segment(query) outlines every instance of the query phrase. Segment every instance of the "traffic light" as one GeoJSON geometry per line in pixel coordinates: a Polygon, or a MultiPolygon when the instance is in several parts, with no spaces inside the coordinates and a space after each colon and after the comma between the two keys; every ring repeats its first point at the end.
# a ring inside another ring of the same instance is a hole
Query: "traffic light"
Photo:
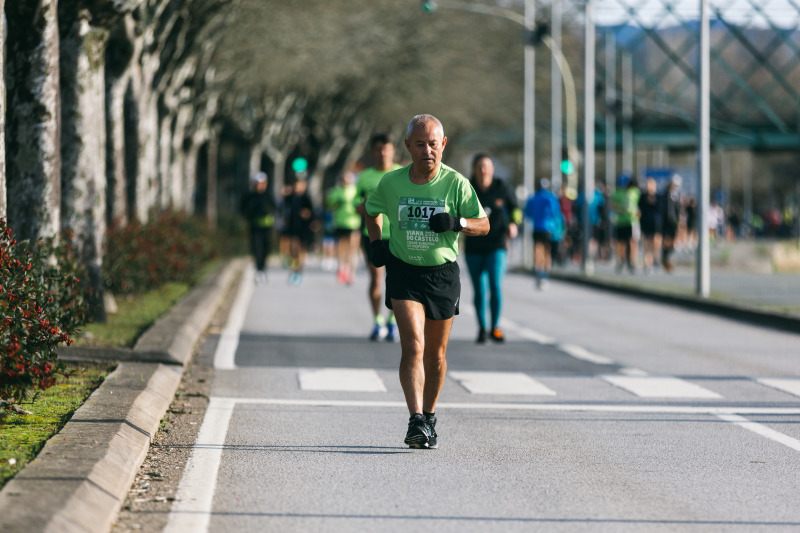
{"type": "Polygon", "coordinates": [[[564,175],[568,175],[572,174],[575,170],[575,164],[570,160],[567,149],[562,149],[562,154],[560,166],[561,172],[564,175]]]}
{"type": "Polygon", "coordinates": [[[305,172],[308,168],[308,160],[303,157],[298,157],[293,160],[291,165],[292,169],[296,173],[300,173],[305,172]]]}
{"type": "Polygon", "coordinates": [[[433,0],[422,0],[421,3],[421,10],[425,13],[430,13],[434,12],[437,8],[437,3],[433,0]]]}

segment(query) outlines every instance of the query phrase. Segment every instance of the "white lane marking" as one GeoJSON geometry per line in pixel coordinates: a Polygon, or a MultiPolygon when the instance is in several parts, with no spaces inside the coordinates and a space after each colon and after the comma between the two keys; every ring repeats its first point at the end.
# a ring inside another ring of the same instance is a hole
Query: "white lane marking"
{"type": "Polygon", "coordinates": [[[703,387],[675,377],[643,376],[603,375],[602,379],[618,387],[628,391],[640,397],[651,398],[692,398],[719,399],[720,395],[703,387]]]}
{"type": "Polygon", "coordinates": [[[185,467],[169,517],[164,533],[207,532],[209,525],[213,500],[222,453],[227,432],[233,410],[238,400],[231,398],[211,397],[208,406],[189,460],[185,467]]]}
{"type": "Polygon", "coordinates": [[[568,344],[559,344],[557,347],[561,350],[574,358],[596,364],[601,365],[610,365],[615,362],[609,358],[595,354],[578,345],[568,344]]]}
{"type": "Polygon", "coordinates": [[[552,396],[557,395],[554,391],[523,373],[515,372],[488,372],[466,371],[452,371],[447,374],[457,381],[469,392],[475,394],[508,394],[531,395],[545,395],[552,396]]]}
{"type": "Polygon", "coordinates": [[[253,282],[254,268],[252,264],[248,263],[243,272],[237,293],[226,324],[221,333],[214,357],[214,368],[229,370],[235,369],[235,353],[238,346],[240,335],[246,316],[246,312],[253,294],[253,282]]]}
{"type": "Polygon", "coordinates": [[[610,365],[615,364],[615,361],[607,357],[595,354],[581,346],[573,344],[560,344],[556,339],[506,319],[501,319],[501,323],[507,330],[512,331],[524,338],[543,345],[551,345],[570,356],[577,359],[595,364],[604,365],[610,365]]]}
{"type": "Polygon", "coordinates": [[[507,319],[501,319],[502,326],[507,330],[515,332],[524,338],[543,345],[552,345],[556,344],[556,340],[552,337],[546,335],[517,324],[507,319]]]}
{"type": "Polygon", "coordinates": [[[299,386],[302,390],[327,391],[370,392],[386,392],[387,390],[384,383],[374,369],[325,368],[321,369],[300,369],[298,373],[299,386]]]}
{"type": "Polygon", "coordinates": [[[619,373],[624,375],[631,376],[648,376],[648,373],[646,371],[633,367],[626,367],[619,370],[619,373]]]}
{"type": "MultiPolygon", "coordinates": [[[[665,405],[653,405],[607,404],[593,403],[585,404],[485,402],[466,403],[462,402],[445,402],[437,404],[437,408],[448,409],[481,410],[551,411],[570,412],[598,412],[660,414],[707,414],[711,415],[724,414],[759,415],[800,415],[800,407],[769,407],[723,406],[665,405]]],[[[340,407],[407,408],[404,401],[351,400],[303,399],[258,398],[242,398],[222,397],[221,399],[243,404],[258,405],[340,407]]]]}
{"type": "Polygon", "coordinates": [[[800,452],[800,440],[798,440],[776,431],[762,424],[751,421],[737,414],[716,414],[717,417],[725,421],[732,423],[757,434],[758,435],[774,441],[800,452]]]}
{"type": "Polygon", "coordinates": [[[772,388],[800,397],[800,379],[794,378],[760,378],[756,380],[759,383],[772,388]]]}

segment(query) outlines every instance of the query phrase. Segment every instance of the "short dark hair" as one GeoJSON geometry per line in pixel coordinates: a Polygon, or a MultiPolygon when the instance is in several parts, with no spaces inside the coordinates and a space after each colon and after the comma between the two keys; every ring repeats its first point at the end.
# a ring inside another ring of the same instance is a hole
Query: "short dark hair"
{"type": "Polygon", "coordinates": [[[370,141],[370,147],[374,147],[377,144],[393,144],[393,139],[391,134],[387,132],[380,132],[373,135],[370,141]]]}
{"type": "Polygon", "coordinates": [[[471,168],[474,168],[477,163],[481,160],[484,159],[488,159],[492,160],[492,157],[487,153],[483,152],[479,152],[474,155],[471,162],[471,168]]]}

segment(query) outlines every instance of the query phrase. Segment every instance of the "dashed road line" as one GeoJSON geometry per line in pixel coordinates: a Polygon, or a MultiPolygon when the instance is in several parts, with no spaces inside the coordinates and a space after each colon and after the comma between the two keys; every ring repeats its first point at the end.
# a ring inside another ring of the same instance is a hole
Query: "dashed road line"
{"type": "Polygon", "coordinates": [[[241,330],[244,324],[248,307],[254,290],[253,283],[254,267],[249,262],[243,271],[241,281],[225,327],[221,333],[214,357],[214,369],[231,370],[236,368],[235,361],[235,354],[238,346],[241,330]]]}

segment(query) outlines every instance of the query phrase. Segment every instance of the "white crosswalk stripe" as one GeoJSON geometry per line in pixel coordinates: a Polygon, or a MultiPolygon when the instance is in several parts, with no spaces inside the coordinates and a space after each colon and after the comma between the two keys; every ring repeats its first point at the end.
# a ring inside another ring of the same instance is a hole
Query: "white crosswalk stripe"
{"type": "MultiPolygon", "coordinates": [[[[640,398],[687,399],[723,399],[722,395],[690,381],[672,376],[653,376],[635,369],[623,369],[617,374],[596,375],[595,378],[640,398]]],[[[447,377],[471,394],[546,396],[558,396],[557,391],[551,388],[552,383],[545,384],[523,372],[478,371],[449,371],[447,377]]],[[[376,369],[350,368],[297,368],[297,381],[300,389],[304,391],[359,392],[388,392],[386,385],[376,369]]],[[[751,381],[766,387],[800,397],[800,378],[755,378],[751,381]]]]}
{"type": "Polygon", "coordinates": [[[602,375],[602,379],[637,396],[647,398],[669,398],[674,399],[678,398],[695,399],[720,399],[721,395],[688,381],[670,376],[641,376],[619,375],[602,375]]]}
{"type": "Polygon", "coordinates": [[[386,392],[387,390],[384,383],[375,370],[369,369],[325,368],[319,369],[300,369],[298,375],[299,386],[302,390],[360,392],[386,392]]]}
{"type": "Polygon", "coordinates": [[[557,395],[554,391],[525,374],[516,372],[489,372],[460,371],[448,373],[449,377],[459,382],[465,389],[474,394],[507,394],[530,395],[545,395],[552,396],[557,395]]]}
{"type": "Polygon", "coordinates": [[[794,378],[760,378],[755,381],[761,384],[796,396],[800,397],[800,379],[794,378]]]}

